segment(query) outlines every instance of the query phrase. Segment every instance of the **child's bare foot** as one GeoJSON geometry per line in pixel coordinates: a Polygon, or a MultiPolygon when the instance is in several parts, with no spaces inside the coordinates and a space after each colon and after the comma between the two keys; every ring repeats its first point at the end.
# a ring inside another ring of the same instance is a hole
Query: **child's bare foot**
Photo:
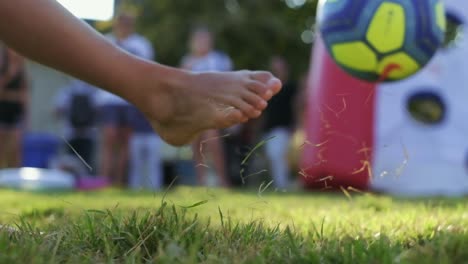
{"type": "Polygon", "coordinates": [[[267,105],[267,101],[281,89],[281,82],[268,72],[259,72],[243,71],[227,73],[214,72],[206,73],[189,73],[180,71],[176,72],[171,71],[161,85],[161,80],[158,81],[160,89],[153,89],[152,95],[143,99],[147,104],[138,104],[152,122],[153,126],[159,135],[167,142],[174,145],[183,145],[188,143],[192,140],[201,132],[207,129],[217,129],[229,127],[236,124],[244,122],[250,119],[259,117],[267,105]]]}

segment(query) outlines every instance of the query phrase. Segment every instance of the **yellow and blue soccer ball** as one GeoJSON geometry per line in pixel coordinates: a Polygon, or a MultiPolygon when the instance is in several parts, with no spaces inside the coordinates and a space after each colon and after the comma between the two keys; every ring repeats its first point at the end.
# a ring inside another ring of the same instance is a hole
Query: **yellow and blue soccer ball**
{"type": "Polygon", "coordinates": [[[445,10],[441,0],[322,0],[320,4],[318,18],[319,29],[328,51],[336,63],[347,72],[358,78],[369,81],[394,81],[406,78],[416,73],[428,63],[444,40],[445,22],[445,10]]]}

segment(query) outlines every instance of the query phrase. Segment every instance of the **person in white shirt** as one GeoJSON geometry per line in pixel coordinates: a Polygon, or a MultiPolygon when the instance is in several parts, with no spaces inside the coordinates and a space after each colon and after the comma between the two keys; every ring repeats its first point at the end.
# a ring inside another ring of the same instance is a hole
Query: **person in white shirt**
{"type": "MultiPolygon", "coordinates": [[[[99,108],[99,122],[102,129],[102,140],[100,170],[101,176],[109,177],[114,185],[121,186],[125,186],[128,160],[130,151],[129,144],[132,132],[132,122],[131,117],[134,107],[126,101],[120,97],[104,90],[100,90],[97,97],[99,108]]],[[[149,60],[153,60],[154,54],[152,46],[148,40],[135,32],[135,27],[136,17],[129,13],[119,13],[115,20],[112,34],[106,36],[112,43],[129,53],[138,57],[149,60]]]]}
{"type": "MultiPolygon", "coordinates": [[[[213,34],[206,28],[201,27],[194,30],[190,39],[190,53],[182,59],[182,68],[192,71],[197,72],[228,71],[232,70],[232,63],[229,57],[225,54],[219,51],[214,50],[213,43],[213,34]]],[[[207,169],[209,160],[204,159],[210,156],[218,179],[218,184],[225,187],[230,186],[226,174],[225,155],[223,145],[222,135],[219,130],[209,130],[204,132],[194,141],[192,145],[198,184],[202,185],[206,185],[207,169]]]]}

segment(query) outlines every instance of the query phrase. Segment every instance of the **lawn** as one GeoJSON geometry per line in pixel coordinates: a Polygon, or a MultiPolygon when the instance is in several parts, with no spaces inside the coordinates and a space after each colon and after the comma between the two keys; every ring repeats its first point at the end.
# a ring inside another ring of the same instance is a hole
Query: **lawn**
{"type": "Polygon", "coordinates": [[[28,193],[0,190],[0,222],[3,226],[0,232],[0,263],[342,263],[468,263],[468,199],[405,199],[356,193],[344,194],[277,193],[265,191],[248,192],[207,189],[177,188],[165,193],[152,193],[130,192],[112,190],[88,193],[28,193]]]}

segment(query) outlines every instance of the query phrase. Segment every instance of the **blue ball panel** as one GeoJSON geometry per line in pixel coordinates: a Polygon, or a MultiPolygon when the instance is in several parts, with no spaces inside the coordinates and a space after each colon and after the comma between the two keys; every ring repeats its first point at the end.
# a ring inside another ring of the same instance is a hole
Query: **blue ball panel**
{"type": "MultiPolygon", "coordinates": [[[[328,51],[330,53],[333,45],[357,41],[365,43],[372,49],[379,60],[391,54],[402,52],[411,57],[422,67],[430,60],[442,43],[444,34],[438,25],[435,10],[438,0],[329,0],[324,3],[319,20],[319,28],[328,51]],[[385,2],[400,4],[404,8],[405,14],[405,40],[402,48],[385,53],[380,53],[368,43],[366,35],[372,20],[378,8],[385,2]]],[[[378,79],[377,73],[362,72],[340,65],[344,70],[357,77],[362,79],[374,81],[378,79]]]]}

